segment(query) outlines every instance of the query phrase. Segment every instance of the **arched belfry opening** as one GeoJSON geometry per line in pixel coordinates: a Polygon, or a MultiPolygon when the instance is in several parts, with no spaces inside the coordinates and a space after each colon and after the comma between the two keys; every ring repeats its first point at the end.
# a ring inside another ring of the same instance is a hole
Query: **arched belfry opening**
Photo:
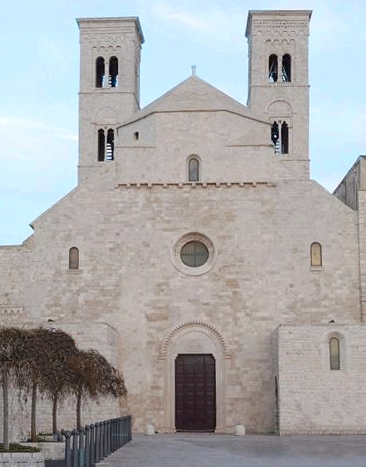
{"type": "Polygon", "coordinates": [[[278,78],[278,58],[276,54],[271,54],[269,57],[269,61],[268,70],[269,68],[268,79],[271,84],[272,83],[277,82],[278,78]]]}
{"type": "Polygon", "coordinates": [[[192,322],[179,325],[171,331],[164,341],[161,350],[161,357],[165,359],[166,365],[164,394],[165,408],[165,430],[169,432],[180,431],[192,431],[223,432],[225,425],[225,376],[224,361],[228,356],[226,346],[220,333],[211,325],[201,322],[192,322]]]}
{"type": "Polygon", "coordinates": [[[274,121],[271,127],[271,139],[274,145],[276,154],[289,154],[289,131],[288,126],[286,122],[280,122],[274,121]]]}
{"type": "Polygon", "coordinates": [[[96,84],[95,84],[97,88],[102,88],[103,86],[104,81],[105,77],[105,62],[103,57],[98,57],[96,60],[96,84]]]}
{"type": "Polygon", "coordinates": [[[114,161],[114,129],[107,129],[109,130],[99,129],[98,132],[98,162],[109,161],[114,161]]]}
{"type": "Polygon", "coordinates": [[[109,61],[109,83],[110,87],[117,87],[118,85],[118,59],[116,56],[112,56],[109,61]]]}
{"type": "Polygon", "coordinates": [[[284,54],[282,58],[282,81],[285,82],[291,82],[291,55],[289,54],[284,54]]]}

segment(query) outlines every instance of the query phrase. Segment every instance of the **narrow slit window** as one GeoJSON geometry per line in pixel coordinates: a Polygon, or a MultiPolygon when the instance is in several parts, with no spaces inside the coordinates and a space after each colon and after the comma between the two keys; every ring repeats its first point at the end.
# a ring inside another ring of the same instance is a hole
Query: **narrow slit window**
{"type": "Polygon", "coordinates": [[[329,342],[330,365],[330,369],[333,370],[340,370],[340,350],[339,339],[335,337],[332,337],[329,342]]]}
{"type": "Polygon", "coordinates": [[[96,87],[98,88],[102,88],[105,76],[105,65],[104,58],[102,57],[98,57],[96,60],[96,87]]]}
{"type": "Polygon", "coordinates": [[[269,56],[269,70],[268,79],[270,83],[272,83],[277,82],[278,78],[278,59],[277,55],[273,54],[269,56]]]}
{"type": "Polygon", "coordinates": [[[109,61],[109,83],[111,87],[117,87],[118,85],[118,58],[114,56],[112,56],[109,61]]]}
{"type": "Polygon", "coordinates": [[[188,181],[198,181],[199,179],[199,161],[197,158],[193,157],[189,159],[188,166],[188,181]]]}
{"type": "Polygon", "coordinates": [[[105,160],[105,134],[103,129],[99,129],[101,130],[98,130],[98,161],[100,162],[105,160]]]}
{"type": "Polygon", "coordinates": [[[106,148],[105,159],[106,161],[110,161],[114,160],[114,131],[113,129],[109,129],[107,133],[107,141],[106,148]]]}
{"type": "Polygon", "coordinates": [[[311,244],[310,249],[310,254],[311,266],[322,266],[322,248],[320,243],[316,242],[315,242],[311,244]]]}
{"type": "Polygon", "coordinates": [[[78,248],[74,247],[71,247],[69,251],[69,269],[71,269],[75,270],[79,269],[79,252],[78,248]]]}
{"type": "Polygon", "coordinates": [[[289,136],[288,129],[288,125],[285,123],[287,122],[283,122],[281,126],[281,153],[284,154],[288,154],[289,150],[289,139],[288,134],[289,136]]]}
{"type": "Polygon", "coordinates": [[[280,139],[279,126],[277,122],[275,121],[272,126],[271,129],[271,139],[275,147],[275,152],[276,154],[279,153],[279,143],[280,139]]]}
{"type": "Polygon", "coordinates": [[[282,81],[285,82],[291,82],[291,57],[289,54],[285,54],[282,58],[282,81]]]}
{"type": "Polygon", "coordinates": [[[137,131],[135,132],[134,133],[134,138],[136,141],[139,140],[139,132],[137,131]]]}

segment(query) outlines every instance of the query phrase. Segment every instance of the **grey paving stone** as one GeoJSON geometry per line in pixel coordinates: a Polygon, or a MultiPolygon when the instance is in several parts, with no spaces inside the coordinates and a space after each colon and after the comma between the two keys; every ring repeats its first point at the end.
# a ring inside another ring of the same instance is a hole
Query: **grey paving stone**
{"type": "Polygon", "coordinates": [[[214,466],[229,467],[366,467],[366,436],[290,436],[286,437],[253,435],[240,437],[228,435],[202,434],[173,434],[149,436],[135,435],[130,443],[98,464],[101,467],[210,467],[214,466]]]}

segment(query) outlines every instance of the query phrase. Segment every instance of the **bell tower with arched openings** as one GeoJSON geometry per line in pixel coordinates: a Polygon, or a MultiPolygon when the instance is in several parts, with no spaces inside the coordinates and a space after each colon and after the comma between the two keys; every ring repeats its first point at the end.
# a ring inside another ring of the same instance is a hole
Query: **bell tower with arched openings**
{"type": "Polygon", "coordinates": [[[306,10],[300,10],[284,11],[249,11],[246,33],[249,45],[249,91],[247,104],[252,109],[266,114],[270,121],[269,141],[272,141],[278,162],[277,166],[277,178],[305,179],[309,178],[309,90],[308,67],[308,47],[309,25],[312,11],[306,10]]]}
{"type": "Polygon", "coordinates": [[[80,82],[79,105],[79,158],[78,177],[79,183],[90,176],[94,171],[104,163],[108,163],[114,160],[114,149],[117,126],[139,109],[140,90],[139,85],[141,45],[144,41],[139,19],[135,17],[125,17],[123,18],[101,18],[95,19],[85,18],[77,20],[80,31],[80,82]]]}

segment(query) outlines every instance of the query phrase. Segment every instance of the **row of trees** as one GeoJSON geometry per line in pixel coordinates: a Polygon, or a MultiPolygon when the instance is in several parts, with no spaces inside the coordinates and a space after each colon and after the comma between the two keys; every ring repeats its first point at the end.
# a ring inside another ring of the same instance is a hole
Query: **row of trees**
{"type": "Polygon", "coordinates": [[[52,403],[52,423],[53,433],[57,433],[57,413],[58,407],[68,395],[76,396],[76,420],[77,428],[81,428],[81,404],[83,399],[87,397],[96,398],[110,395],[114,397],[125,396],[127,392],[122,375],[96,350],[85,351],[78,349],[73,338],[68,334],[60,330],[43,328],[27,329],[0,327],[0,380],[3,396],[3,442],[5,450],[9,448],[9,389],[17,389],[20,395],[26,396],[31,395],[31,441],[36,441],[37,437],[36,424],[36,415],[37,399],[40,394],[47,397],[52,403]]]}

